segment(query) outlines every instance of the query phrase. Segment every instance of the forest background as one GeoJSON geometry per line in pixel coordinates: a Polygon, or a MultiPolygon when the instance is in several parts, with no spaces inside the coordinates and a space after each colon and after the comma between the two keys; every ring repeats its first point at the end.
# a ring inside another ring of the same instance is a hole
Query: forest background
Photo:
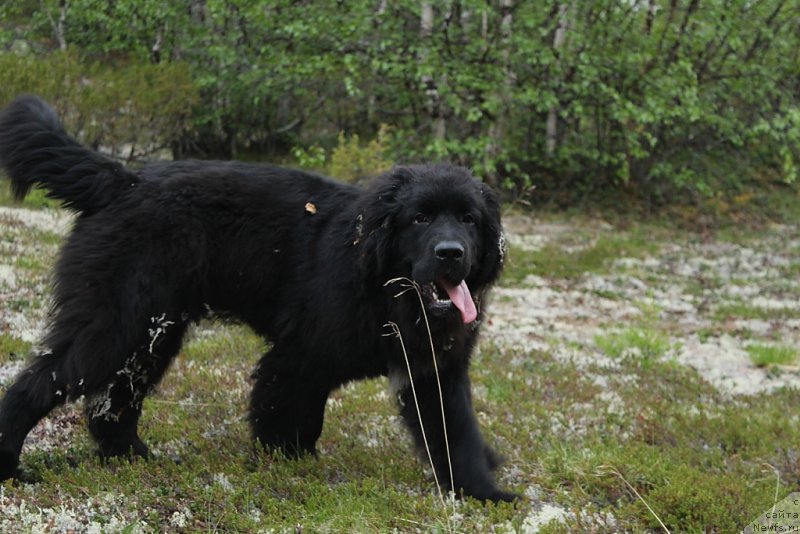
{"type": "Polygon", "coordinates": [[[85,142],[133,163],[164,156],[264,160],[315,169],[349,181],[372,175],[400,162],[447,159],[471,167],[477,176],[519,198],[562,206],[599,198],[629,199],[650,207],[679,204],[722,212],[756,201],[763,191],[794,189],[800,163],[800,4],[786,0],[556,0],[534,1],[506,0],[362,0],[316,1],[192,0],[187,2],[153,0],[16,0],[0,4],[0,103],[22,92],[36,92],[56,106],[71,132],[85,142]]]}

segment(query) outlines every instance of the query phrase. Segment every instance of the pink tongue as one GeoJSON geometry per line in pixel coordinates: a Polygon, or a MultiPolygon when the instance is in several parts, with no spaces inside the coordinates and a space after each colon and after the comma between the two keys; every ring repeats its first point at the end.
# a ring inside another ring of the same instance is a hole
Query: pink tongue
{"type": "Polygon", "coordinates": [[[454,286],[443,280],[439,280],[440,285],[446,290],[451,301],[459,310],[462,316],[462,320],[465,324],[473,322],[477,316],[477,311],[475,305],[465,281],[462,281],[458,286],[454,286]]]}

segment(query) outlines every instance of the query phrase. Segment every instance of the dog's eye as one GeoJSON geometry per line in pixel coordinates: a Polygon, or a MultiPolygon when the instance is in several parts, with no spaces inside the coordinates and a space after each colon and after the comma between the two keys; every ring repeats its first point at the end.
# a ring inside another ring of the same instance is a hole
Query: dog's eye
{"type": "Polygon", "coordinates": [[[464,214],[461,218],[461,222],[465,224],[475,224],[475,219],[473,215],[468,213],[464,214]]]}
{"type": "Polygon", "coordinates": [[[430,222],[430,220],[428,216],[422,213],[418,213],[414,216],[413,220],[414,224],[426,224],[430,222]]]}

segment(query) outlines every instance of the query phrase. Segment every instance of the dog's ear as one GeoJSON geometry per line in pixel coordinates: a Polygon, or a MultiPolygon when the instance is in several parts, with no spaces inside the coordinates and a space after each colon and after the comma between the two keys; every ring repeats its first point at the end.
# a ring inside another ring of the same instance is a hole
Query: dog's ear
{"type": "Polygon", "coordinates": [[[361,197],[354,227],[354,245],[360,248],[359,261],[365,273],[376,274],[380,277],[387,275],[386,268],[390,261],[394,236],[395,219],[402,207],[398,200],[398,195],[405,185],[413,180],[413,171],[407,167],[395,167],[390,171],[376,178],[361,197]]]}
{"type": "Polygon", "coordinates": [[[501,272],[506,253],[506,241],[501,222],[501,207],[496,194],[490,187],[483,183],[478,183],[482,204],[482,254],[480,262],[481,267],[477,277],[481,286],[488,287],[496,281],[501,272]]]}

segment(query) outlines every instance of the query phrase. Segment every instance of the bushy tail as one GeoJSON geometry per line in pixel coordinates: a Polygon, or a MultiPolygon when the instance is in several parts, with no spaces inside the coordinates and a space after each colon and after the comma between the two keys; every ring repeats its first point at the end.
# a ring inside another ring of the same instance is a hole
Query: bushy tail
{"type": "Polygon", "coordinates": [[[16,99],[0,112],[0,163],[10,177],[14,196],[21,200],[36,183],[47,189],[47,196],[62,201],[65,206],[73,210],[89,214],[98,211],[118,197],[122,191],[139,181],[137,176],[118,163],[94,151],[82,146],[65,132],[53,109],[36,96],[23,96],[16,99]]]}

